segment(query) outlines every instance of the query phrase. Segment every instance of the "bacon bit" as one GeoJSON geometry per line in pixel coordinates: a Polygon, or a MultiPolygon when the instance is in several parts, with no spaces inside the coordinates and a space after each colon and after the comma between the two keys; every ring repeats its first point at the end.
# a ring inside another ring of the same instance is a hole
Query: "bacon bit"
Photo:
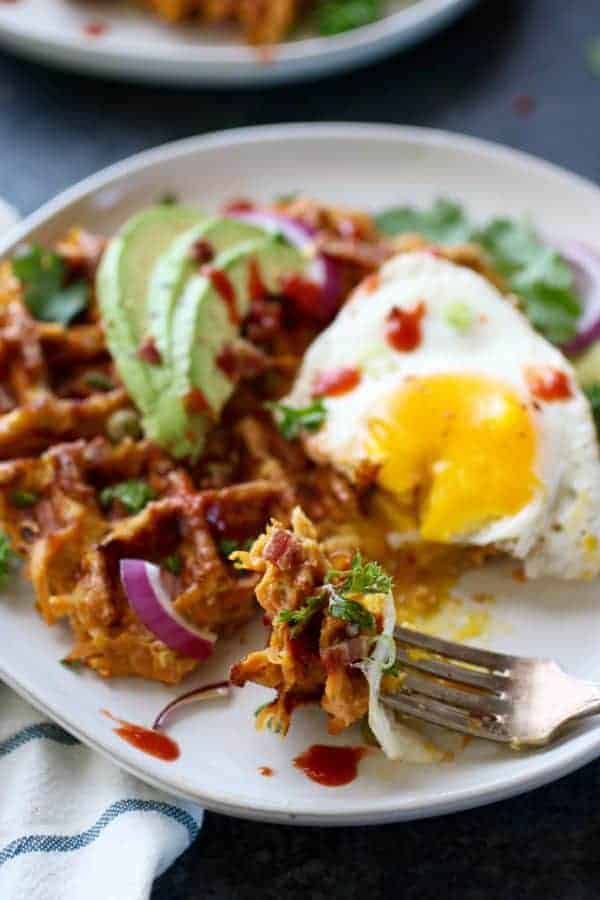
{"type": "Polygon", "coordinates": [[[531,114],[536,109],[536,101],[531,95],[523,93],[515,95],[512,100],[512,108],[515,113],[520,116],[525,117],[531,114]]]}
{"type": "Polygon", "coordinates": [[[276,335],[280,334],[282,326],[282,309],[281,305],[278,301],[270,300],[256,299],[252,300],[248,320],[247,335],[251,341],[260,341],[267,340],[276,335]]]}
{"type": "Polygon", "coordinates": [[[194,388],[186,394],[184,398],[184,404],[185,408],[188,413],[207,413],[212,415],[212,410],[203,392],[198,388],[194,388]]]}
{"type": "Polygon", "coordinates": [[[244,378],[254,378],[266,371],[268,364],[267,357],[254,345],[242,339],[225,345],[220,352],[216,361],[218,366],[230,380],[236,382],[244,378]]]}
{"type": "Polygon", "coordinates": [[[234,198],[222,206],[222,211],[225,215],[243,212],[249,212],[254,210],[255,206],[253,202],[245,198],[234,198]]]}
{"type": "Polygon", "coordinates": [[[519,566],[512,571],[512,578],[518,582],[523,583],[527,581],[527,577],[523,567],[519,566]]]}
{"type": "Polygon", "coordinates": [[[251,301],[258,301],[262,300],[266,297],[268,292],[262,279],[259,262],[256,257],[252,257],[249,261],[248,266],[248,282],[247,287],[251,301]]]}
{"type": "Polygon", "coordinates": [[[99,21],[92,21],[87,23],[83,26],[83,30],[87,35],[92,37],[96,37],[100,36],[104,34],[108,31],[108,26],[106,23],[99,21]]]}
{"type": "Polygon", "coordinates": [[[300,542],[290,533],[282,529],[276,529],[270,536],[263,551],[264,558],[275,564],[281,570],[290,570],[299,564],[302,560],[302,552],[300,542]]]}
{"type": "Polygon", "coordinates": [[[139,359],[151,365],[157,365],[161,364],[162,360],[160,353],[157,348],[153,337],[148,335],[142,342],[137,352],[137,355],[139,359]]]}
{"type": "Polygon", "coordinates": [[[231,281],[227,275],[223,270],[209,266],[204,266],[201,271],[204,276],[210,280],[213,287],[222,298],[227,307],[230,322],[234,325],[238,325],[240,320],[237,308],[235,290],[231,281]]]}
{"type": "Polygon", "coordinates": [[[361,371],[354,367],[339,367],[339,368],[324,372],[318,374],[313,385],[312,394],[313,397],[327,396],[340,396],[353,390],[361,382],[361,371]]]}
{"type": "Polygon", "coordinates": [[[571,384],[568,375],[563,371],[547,366],[545,367],[527,367],[525,372],[527,382],[532,394],[539,399],[547,402],[564,401],[572,397],[573,393],[571,384]]]}
{"type": "Polygon", "coordinates": [[[426,311],[426,304],[421,300],[413,310],[406,310],[396,307],[391,310],[386,319],[386,340],[395,349],[402,352],[410,352],[414,350],[420,345],[422,337],[421,328],[421,321],[426,311]]]}
{"type": "Polygon", "coordinates": [[[282,280],[282,291],[285,296],[293,301],[299,312],[305,316],[318,321],[323,320],[323,310],[322,306],[323,294],[321,287],[316,283],[303,278],[300,275],[295,274],[286,276],[282,280]]]}
{"type": "Polygon", "coordinates": [[[271,777],[275,774],[273,769],[271,767],[267,766],[262,766],[258,768],[258,770],[261,775],[265,777],[271,777]]]}
{"type": "Polygon", "coordinates": [[[208,240],[201,238],[192,245],[191,252],[192,259],[199,264],[205,264],[210,262],[214,259],[215,253],[214,247],[208,240]]]}

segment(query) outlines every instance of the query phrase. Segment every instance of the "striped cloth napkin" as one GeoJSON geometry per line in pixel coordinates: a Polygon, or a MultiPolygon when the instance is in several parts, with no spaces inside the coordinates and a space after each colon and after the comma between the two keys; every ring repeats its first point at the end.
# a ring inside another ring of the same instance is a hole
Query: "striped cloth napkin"
{"type": "MultiPolygon", "coordinates": [[[[55,724],[48,721],[6,687],[0,683],[0,900],[147,900],[154,880],[196,840],[202,825],[203,812],[199,807],[149,788],[84,746],[55,724]]],[[[17,219],[14,211],[0,201],[0,234],[17,219]]]]}

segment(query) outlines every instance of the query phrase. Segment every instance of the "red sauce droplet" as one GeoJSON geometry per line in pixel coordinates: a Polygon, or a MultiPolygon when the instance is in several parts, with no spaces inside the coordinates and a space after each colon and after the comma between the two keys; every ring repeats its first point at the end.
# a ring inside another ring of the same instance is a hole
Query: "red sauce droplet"
{"type": "Polygon", "coordinates": [[[386,328],[385,335],[388,342],[394,349],[403,352],[409,352],[414,350],[420,345],[422,337],[421,328],[421,322],[426,310],[425,302],[421,301],[411,310],[407,310],[395,307],[391,310],[386,319],[386,328]]]}
{"type": "Polygon", "coordinates": [[[180,748],[174,740],[166,735],[152,729],[115,718],[108,710],[101,710],[105,715],[118,723],[118,727],[113,729],[116,734],[128,743],[146,754],[167,762],[171,762],[180,757],[180,748]]]}
{"type": "Polygon", "coordinates": [[[207,240],[201,238],[194,243],[192,247],[191,254],[194,261],[200,264],[205,264],[211,261],[215,255],[214,249],[211,243],[207,240]]]}
{"type": "Polygon", "coordinates": [[[221,269],[205,266],[202,270],[202,274],[210,280],[213,287],[222,298],[227,307],[230,322],[234,325],[238,325],[240,321],[236,303],[236,296],[234,287],[231,281],[225,272],[221,269]]]}
{"type": "Polygon", "coordinates": [[[316,378],[313,386],[312,395],[315,397],[326,396],[339,396],[347,393],[354,389],[360,382],[361,378],[361,372],[357,369],[353,367],[342,367],[320,373],[316,378]]]}
{"type": "Polygon", "coordinates": [[[274,771],[271,767],[267,766],[261,766],[258,770],[261,775],[267,777],[271,777],[274,775],[274,771]]]}
{"type": "Polygon", "coordinates": [[[303,278],[300,275],[294,274],[282,278],[282,290],[284,295],[294,301],[295,306],[301,314],[314,320],[322,321],[325,316],[323,308],[323,292],[319,284],[303,278]]]}
{"type": "Polygon", "coordinates": [[[537,398],[546,402],[563,401],[568,399],[573,396],[572,387],[568,375],[563,371],[549,367],[529,367],[526,371],[526,378],[532,394],[537,398]]]}
{"type": "Polygon", "coordinates": [[[324,786],[335,787],[351,783],[356,777],[358,773],[358,764],[368,751],[364,747],[313,745],[303,753],[294,759],[294,766],[304,772],[310,779],[324,786]]]}
{"type": "Polygon", "coordinates": [[[224,214],[244,212],[249,212],[254,210],[255,206],[253,202],[245,198],[241,197],[242,198],[234,198],[222,206],[222,211],[224,214]]]}
{"type": "Polygon", "coordinates": [[[85,24],[83,28],[84,32],[88,35],[94,37],[100,36],[105,33],[108,29],[107,24],[99,21],[92,21],[85,24]]]}
{"type": "Polygon", "coordinates": [[[212,413],[211,408],[203,392],[198,388],[194,388],[186,394],[184,398],[184,403],[187,413],[212,413]]]}
{"type": "Polygon", "coordinates": [[[258,260],[254,256],[249,260],[248,267],[248,291],[251,301],[256,302],[264,299],[267,295],[267,291],[263,281],[258,260]]]}
{"type": "Polygon", "coordinates": [[[157,348],[153,337],[149,336],[143,340],[138,350],[138,358],[152,365],[159,365],[162,361],[160,353],[157,348]]]}

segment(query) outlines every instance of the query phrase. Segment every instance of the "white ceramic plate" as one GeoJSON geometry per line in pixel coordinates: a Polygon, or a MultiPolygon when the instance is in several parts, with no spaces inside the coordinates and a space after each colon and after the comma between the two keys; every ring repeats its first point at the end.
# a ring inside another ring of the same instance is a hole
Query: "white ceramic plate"
{"type": "Polygon", "coordinates": [[[450,21],[474,0],[389,0],[386,15],[374,24],[334,37],[317,37],[306,28],[299,36],[275,47],[269,63],[261,62],[258,52],[243,41],[239,29],[232,27],[170,26],[131,4],[114,0],[0,0],[0,44],[30,58],[73,70],[121,79],[188,85],[222,85],[253,86],[319,76],[326,73],[358,66],[423,39],[450,21]],[[89,23],[101,23],[107,30],[96,36],[85,32],[89,23]]]}
{"type": "MultiPolygon", "coordinates": [[[[233,700],[184,709],[170,731],[181,745],[182,757],[175,763],[163,763],[134,750],[115,735],[101,708],[132,722],[147,723],[175,690],[133,680],[102,681],[90,673],[76,674],[57,664],[69,646],[66,629],[45,627],[32,608],[30,589],[24,583],[0,600],[0,676],[38,707],[85,741],[146,781],[226,813],[274,821],[327,824],[374,823],[427,816],[477,805],[529,789],[564,774],[596,756],[600,748],[600,729],[588,725],[550,749],[521,755],[474,741],[454,762],[427,767],[392,764],[375,751],[361,763],[359,778],[345,788],[324,788],[308,780],[291,764],[294,757],[314,742],[353,744],[359,737],[352,731],[335,740],[327,737],[319,709],[299,709],[287,740],[253,730],[253,710],[271,693],[254,685],[235,692],[233,700]],[[271,766],[276,774],[269,779],[258,774],[260,766],[271,766]]],[[[315,125],[248,129],[180,142],[133,158],[81,183],[26,220],[0,247],[2,256],[25,237],[48,242],[74,223],[109,233],[131,213],[169,189],[210,210],[234,194],[268,199],[297,187],[325,200],[349,202],[375,211],[397,201],[425,204],[439,194],[459,198],[477,217],[492,214],[529,215],[555,235],[587,239],[600,231],[600,191],[588,182],[528,156],[463,137],[418,129],[349,125],[315,125]]],[[[520,653],[555,657],[573,674],[600,681],[600,607],[597,583],[575,586],[549,581],[521,584],[511,578],[509,572],[491,569],[471,577],[466,590],[490,590],[497,596],[488,646],[520,653]]],[[[263,641],[262,625],[258,624],[223,646],[195,680],[197,684],[223,677],[232,660],[263,641]]]]}

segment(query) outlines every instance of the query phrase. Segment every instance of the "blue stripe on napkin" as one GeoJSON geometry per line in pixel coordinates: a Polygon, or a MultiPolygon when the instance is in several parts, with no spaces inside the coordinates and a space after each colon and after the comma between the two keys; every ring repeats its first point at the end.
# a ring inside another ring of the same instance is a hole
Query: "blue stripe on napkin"
{"type": "Polygon", "coordinates": [[[78,741],[59,726],[53,723],[46,722],[30,725],[3,741],[0,742],[0,758],[6,756],[15,750],[28,743],[35,740],[50,740],[63,745],[68,746],[79,743],[78,741]]]}
{"type": "Polygon", "coordinates": [[[29,853],[58,852],[69,852],[81,849],[95,841],[106,827],[119,816],[128,812],[151,812],[160,814],[175,821],[187,829],[190,844],[194,842],[200,832],[200,826],[188,812],[176,806],[163,802],[138,799],[124,799],[116,802],[106,809],[93,826],[87,830],[74,835],[28,835],[17,838],[0,850],[0,867],[7,862],[21,855],[29,853]]]}

